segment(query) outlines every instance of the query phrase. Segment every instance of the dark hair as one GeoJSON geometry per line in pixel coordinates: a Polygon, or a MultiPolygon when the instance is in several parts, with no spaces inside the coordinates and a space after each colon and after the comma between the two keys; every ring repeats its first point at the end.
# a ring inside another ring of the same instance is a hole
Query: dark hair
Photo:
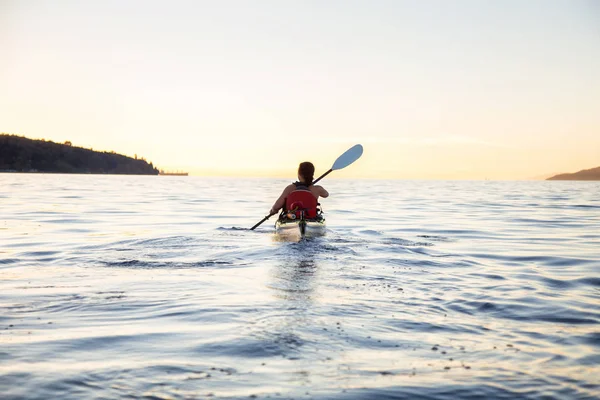
{"type": "Polygon", "coordinates": [[[298,169],[298,174],[299,174],[305,179],[306,183],[306,184],[311,185],[313,181],[314,177],[314,173],[315,169],[314,165],[310,162],[301,162],[298,169]]]}

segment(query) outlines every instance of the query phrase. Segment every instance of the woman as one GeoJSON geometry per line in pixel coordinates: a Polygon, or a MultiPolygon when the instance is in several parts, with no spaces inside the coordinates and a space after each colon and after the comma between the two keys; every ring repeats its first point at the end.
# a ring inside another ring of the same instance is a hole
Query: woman
{"type": "Polygon", "coordinates": [[[313,185],[315,166],[310,162],[303,162],[299,164],[298,173],[298,181],[287,186],[272,207],[270,211],[270,215],[277,214],[280,209],[284,207],[286,199],[289,195],[291,193],[296,190],[309,190],[315,197],[318,201],[319,197],[327,198],[330,194],[321,186],[317,185],[313,185]]]}

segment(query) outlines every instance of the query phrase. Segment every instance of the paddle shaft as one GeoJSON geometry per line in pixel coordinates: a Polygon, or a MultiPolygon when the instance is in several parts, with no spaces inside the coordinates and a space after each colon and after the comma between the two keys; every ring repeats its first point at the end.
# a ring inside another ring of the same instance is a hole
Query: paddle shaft
{"type": "Polygon", "coordinates": [[[320,177],[313,181],[313,184],[315,184],[326,176],[334,170],[332,169],[330,169],[322,175],[320,177]]]}
{"type": "Polygon", "coordinates": [[[264,222],[268,219],[269,219],[271,215],[268,215],[264,217],[261,221],[256,224],[251,228],[249,229],[252,230],[253,230],[264,222]]]}

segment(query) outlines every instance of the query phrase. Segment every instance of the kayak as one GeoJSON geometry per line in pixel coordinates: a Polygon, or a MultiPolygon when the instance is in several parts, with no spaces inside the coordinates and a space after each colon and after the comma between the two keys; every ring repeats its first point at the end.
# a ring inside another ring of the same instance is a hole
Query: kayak
{"type": "Polygon", "coordinates": [[[275,225],[277,233],[286,236],[300,237],[300,238],[323,235],[326,229],[325,220],[321,209],[316,197],[308,190],[300,189],[290,193],[286,199],[285,207],[280,214],[275,225]]]}
{"type": "Polygon", "coordinates": [[[321,215],[313,219],[290,219],[283,215],[277,221],[275,225],[276,231],[278,234],[286,236],[298,236],[302,238],[320,236],[324,235],[326,231],[326,223],[325,218],[321,215]]]}

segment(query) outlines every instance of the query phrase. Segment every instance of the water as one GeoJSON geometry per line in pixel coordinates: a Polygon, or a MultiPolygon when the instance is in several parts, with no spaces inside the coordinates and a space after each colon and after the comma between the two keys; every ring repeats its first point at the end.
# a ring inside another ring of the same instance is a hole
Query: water
{"type": "Polygon", "coordinates": [[[323,181],[332,196],[322,202],[329,222],[326,236],[300,242],[283,241],[274,234],[271,220],[254,231],[246,230],[261,218],[284,187],[286,180],[0,174],[0,398],[5,399],[97,399],[120,398],[174,399],[205,398],[387,399],[398,398],[591,398],[600,394],[600,184],[591,182],[492,182],[350,181],[330,179],[323,181]]]}

